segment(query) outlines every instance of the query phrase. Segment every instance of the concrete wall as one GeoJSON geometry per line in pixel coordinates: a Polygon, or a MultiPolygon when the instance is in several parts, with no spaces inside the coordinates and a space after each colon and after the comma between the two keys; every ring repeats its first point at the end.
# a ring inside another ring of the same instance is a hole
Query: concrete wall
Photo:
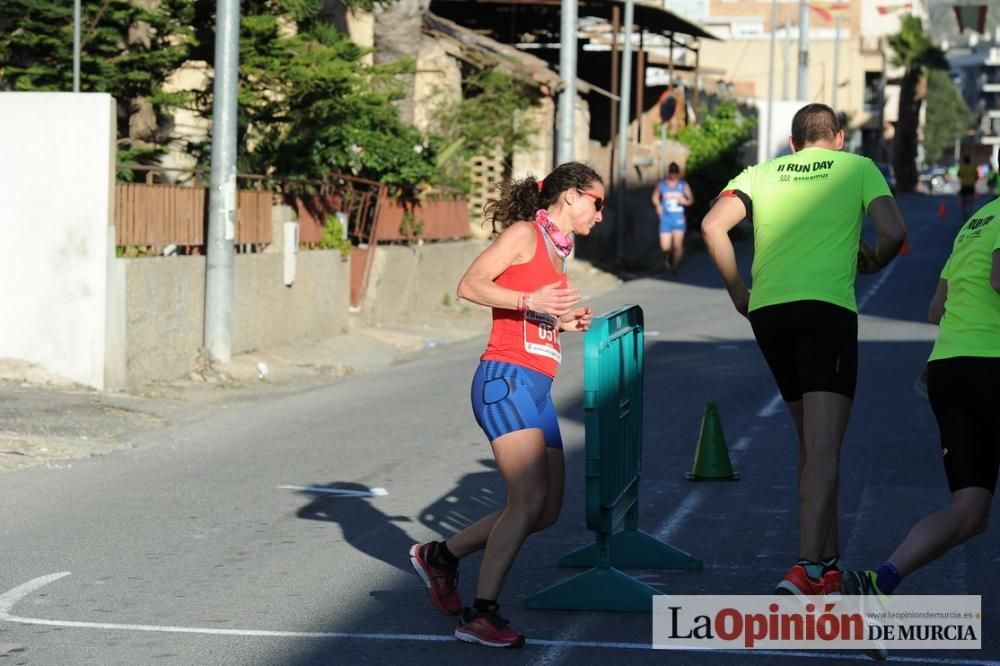
{"type": "Polygon", "coordinates": [[[366,294],[362,309],[366,323],[373,325],[399,321],[401,313],[424,315],[432,313],[447,301],[452,303],[456,301],[455,293],[459,280],[467,268],[488,243],[480,241],[457,241],[413,246],[379,246],[375,254],[366,294]]]}
{"type": "MultiPolygon", "coordinates": [[[[118,349],[124,371],[115,388],[133,388],[152,381],[177,378],[191,371],[203,342],[205,258],[180,256],[118,259],[116,263],[122,274],[124,309],[127,313],[123,345],[118,349]]],[[[335,335],[347,326],[350,264],[334,251],[311,251],[298,253],[296,279],[290,288],[283,284],[282,256],[278,254],[236,255],[234,270],[233,334],[232,347],[234,354],[290,342],[299,338],[335,335]]]]}
{"type": "Polygon", "coordinates": [[[331,336],[340,333],[347,325],[350,284],[350,262],[342,259],[336,250],[300,252],[297,257],[296,279],[291,287],[283,285],[282,255],[237,255],[234,276],[233,326],[233,353],[239,353],[289,342],[299,338],[331,336]]]}
{"type": "Polygon", "coordinates": [[[204,298],[205,290],[205,257],[176,256],[117,259],[124,272],[123,291],[127,315],[124,345],[121,349],[125,371],[118,388],[132,388],[152,381],[176,378],[189,372],[203,343],[204,298]]]}
{"type": "Polygon", "coordinates": [[[0,93],[0,189],[0,300],[3,304],[3,324],[0,328],[0,355],[39,364],[51,373],[98,389],[105,386],[105,359],[109,331],[120,331],[120,309],[108,309],[108,269],[114,256],[113,215],[114,151],[116,133],[114,100],[106,94],[36,93],[0,93]]]}

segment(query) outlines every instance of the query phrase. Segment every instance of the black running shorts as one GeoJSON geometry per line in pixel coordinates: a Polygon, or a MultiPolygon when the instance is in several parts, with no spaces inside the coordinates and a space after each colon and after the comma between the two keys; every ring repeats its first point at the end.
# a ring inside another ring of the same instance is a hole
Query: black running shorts
{"type": "Polygon", "coordinates": [[[952,492],[969,487],[981,487],[994,494],[1000,465],[1000,358],[968,357],[957,357],[930,361],[928,371],[928,396],[939,427],[943,459],[949,487],[952,492]]]}
{"type": "Polygon", "coordinates": [[[748,314],[756,340],[771,370],[785,402],[800,401],[804,393],[822,391],[837,393],[854,400],[857,374],[857,314],[845,308],[822,301],[807,300],[784,303],[755,309],[748,314]]]}

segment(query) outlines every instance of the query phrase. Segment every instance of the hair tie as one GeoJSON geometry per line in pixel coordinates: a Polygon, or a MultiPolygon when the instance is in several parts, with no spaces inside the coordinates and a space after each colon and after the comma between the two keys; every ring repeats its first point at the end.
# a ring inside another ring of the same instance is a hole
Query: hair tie
{"type": "Polygon", "coordinates": [[[537,187],[539,192],[543,191],[544,180],[540,178],[537,182],[537,187]]]}

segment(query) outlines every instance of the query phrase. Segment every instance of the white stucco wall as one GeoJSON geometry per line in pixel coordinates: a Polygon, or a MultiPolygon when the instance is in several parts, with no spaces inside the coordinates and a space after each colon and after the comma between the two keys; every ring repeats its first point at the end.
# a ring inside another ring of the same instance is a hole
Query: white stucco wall
{"type": "Polygon", "coordinates": [[[116,313],[107,311],[109,258],[114,256],[112,223],[115,131],[115,110],[113,98],[106,94],[38,93],[7,93],[0,93],[0,267],[0,299],[3,315],[0,325],[0,356],[39,364],[49,372],[95,388],[105,387],[105,358],[108,326],[117,329],[116,313]]]}

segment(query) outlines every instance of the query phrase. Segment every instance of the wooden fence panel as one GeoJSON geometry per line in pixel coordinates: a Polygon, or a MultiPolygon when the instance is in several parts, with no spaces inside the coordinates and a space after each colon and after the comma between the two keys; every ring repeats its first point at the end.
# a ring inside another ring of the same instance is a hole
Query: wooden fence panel
{"type": "Polygon", "coordinates": [[[238,216],[236,234],[236,244],[266,244],[272,242],[272,228],[271,223],[272,201],[273,197],[271,192],[267,191],[241,190],[238,195],[238,216]]]}
{"type": "MultiPolygon", "coordinates": [[[[206,220],[206,188],[155,184],[117,183],[116,188],[115,217],[117,246],[160,247],[174,244],[184,246],[203,246],[205,242],[206,220]]],[[[271,212],[273,195],[267,191],[239,191],[238,196],[237,226],[235,244],[267,244],[272,242],[271,212]]]]}
{"type": "Polygon", "coordinates": [[[412,208],[413,219],[409,225],[404,225],[404,216],[406,212],[404,206],[394,200],[384,199],[379,209],[377,224],[378,230],[376,236],[378,241],[393,241],[423,239],[428,240],[436,240],[466,238],[470,236],[469,206],[465,197],[453,196],[432,196],[426,198],[412,208]]]}
{"type": "Polygon", "coordinates": [[[205,188],[167,185],[151,185],[131,183],[117,183],[116,188],[115,222],[116,228],[116,245],[121,246],[165,246],[171,244],[197,246],[204,244],[205,188]]]}
{"type": "Polygon", "coordinates": [[[330,195],[294,195],[294,206],[296,210],[299,227],[299,237],[301,244],[309,246],[316,246],[321,242],[327,216],[336,211],[336,203],[330,195]]]}

